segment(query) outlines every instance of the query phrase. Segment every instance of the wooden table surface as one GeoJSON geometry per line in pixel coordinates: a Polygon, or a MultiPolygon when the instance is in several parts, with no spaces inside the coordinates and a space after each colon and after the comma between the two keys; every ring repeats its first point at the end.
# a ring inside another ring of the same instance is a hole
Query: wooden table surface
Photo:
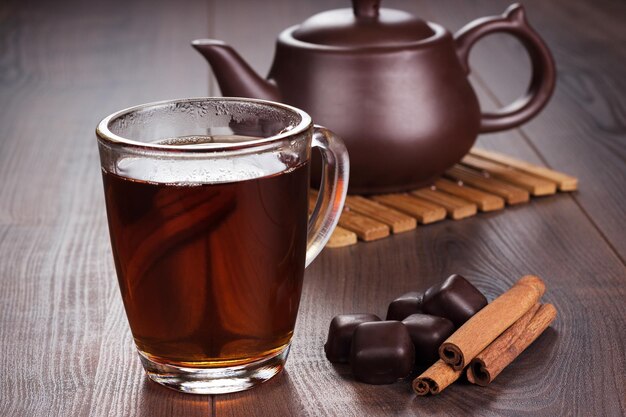
{"type": "MultiPolygon", "coordinates": [[[[113,416],[216,415],[220,416],[537,415],[617,416],[626,414],[626,210],[626,3],[618,0],[525,0],[530,21],[552,49],[558,66],[558,84],[553,99],[541,115],[518,130],[481,137],[481,146],[555,168],[579,177],[579,192],[536,199],[525,205],[457,222],[446,221],[376,242],[339,249],[326,249],[307,271],[295,339],[285,372],[253,391],[223,396],[193,396],[176,393],[146,380],[134,349],[115,277],[107,228],[94,129],[100,118],[120,108],[155,100],[220,93],[203,59],[188,46],[193,38],[216,37],[233,44],[259,72],[268,71],[277,32],[323,9],[347,6],[347,0],[210,1],[127,0],[57,1],[3,0],[0,4],[0,416],[113,416]],[[465,275],[492,299],[525,273],[542,275],[549,288],[545,298],[559,309],[558,321],[487,388],[456,383],[438,397],[415,398],[408,383],[374,386],[354,382],[347,368],[326,362],[322,348],[330,319],[338,313],[371,312],[384,316],[387,302],[406,291],[423,288],[455,272],[465,275]]],[[[507,36],[493,36],[481,42],[472,53],[472,80],[486,109],[506,103],[522,92],[529,79],[528,59],[521,45],[507,36]]],[[[386,6],[408,10],[455,30],[474,18],[501,13],[509,2],[494,0],[383,1],[386,6]]]]}

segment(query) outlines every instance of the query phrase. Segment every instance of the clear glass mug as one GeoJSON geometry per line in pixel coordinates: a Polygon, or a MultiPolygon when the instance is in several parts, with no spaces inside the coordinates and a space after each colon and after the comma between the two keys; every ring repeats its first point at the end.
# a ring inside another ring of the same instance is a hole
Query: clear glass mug
{"type": "Polygon", "coordinates": [[[122,298],[131,329],[144,369],[152,380],[179,391],[206,394],[233,392],[250,388],[281,372],[288,354],[300,300],[304,270],[324,247],[338,220],[347,192],[349,165],[346,149],[341,140],[328,130],[313,124],[310,115],[294,107],[266,101],[240,98],[195,98],[146,104],[120,111],[103,119],[96,129],[112,248],[122,298]],[[320,150],[323,161],[323,178],[315,207],[308,219],[309,167],[312,146],[320,150]]]}

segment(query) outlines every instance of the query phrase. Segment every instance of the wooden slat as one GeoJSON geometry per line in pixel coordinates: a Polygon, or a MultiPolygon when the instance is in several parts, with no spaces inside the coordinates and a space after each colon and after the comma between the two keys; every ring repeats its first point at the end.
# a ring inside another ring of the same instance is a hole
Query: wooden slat
{"type": "Polygon", "coordinates": [[[337,226],[334,230],[331,236],[326,245],[326,247],[332,248],[336,248],[348,246],[353,245],[357,243],[357,235],[353,232],[345,229],[339,226],[337,226]]]}
{"type": "MultiPolygon", "coordinates": [[[[361,240],[370,241],[380,239],[389,236],[390,232],[390,228],[385,224],[347,209],[344,209],[337,224],[345,230],[355,233],[361,240]]],[[[309,213],[311,213],[316,203],[318,191],[314,190],[310,190],[309,195],[309,213]]],[[[346,246],[345,242],[351,242],[353,238],[347,236],[344,232],[340,231],[337,238],[341,246],[346,246]]]]}
{"type": "Polygon", "coordinates": [[[477,205],[471,202],[440,191],[427,188],[412,191],[411,194],[421,199],[429,201],[445,208],[449,217],[455,220],[461,219],[475,215],[477,211],[477,205]]]}
{"type": "Polygon", "coordinates": [[[460,165],[457,165],[446,171],[446,175],[464,183],[499,196],[504,198],[508,204],[513,205],[528,202],[530,197],[529,193],[523,189],[493,178],[484,176],[482,173],[460,165]]]}
{"type": "Polygon", "coordinates": [[[380,239],[389,236],[390,230],[388,226],[371,218],[358,214],[349,210],[344,210],[339,220],[338,224],[342,227],[355,233],[361,240],[370,241],[380,239]]]}
{"type": "Polygon", "coordinates": [[[381,222],[390,227],[393,233],[399,233],[415,229],[417,225],[416,219],[396,210],[360,196],[353,195],[346,198],[346,205],[351,211],[356,212],[381,222]]]}
{"type": "Polygon", "coordinates": [[[441,206],[423,201],[406,194],[387,194],[372,196],[371,198],[380,203],[389,206],[412,216],[416,218],[421,224],[427,224],[442,220],[446,217],[446,210],[441,206]]]}
{"type": "Polygon", "coordinates": [[[543,196],[556,193],[557,185],[555,182],[524,173],[513,168],[470,155],[466,155],[460,163],[475,169],[487,172],[491,176],[513,184],[525,189],[535,196],[543,196]]]}
{"type": "Polygon", "coordinates": [[[544,167],[514,158],[500,153],[478,148],[474,148],[470,151],[471,155],[507,166],[511,167],[516,169],[557,183],[558,187],[560,191],[573,191],[577,189],[578,179],[572,176],[544,167]]]}
{"type": "Polygon", "coordinates": [[[503,198],[499,196],[485,192],[475,188],[449,180],[441,178],[434,183],[437,189],[472,202],[476,204],[479,210],[485,212],[499,210],[504,208],[505,202],[503,198]]]}
{"type": "MultiPolygon", "coordinates": [[[[331,248],[336,248],[348,246],[358,243],[357,234],[353,232],[343,228],[337,225],[334,230],[325,246],[331,248]]],[[[315,205],[317,200],[317,196],[318,192],[312,189],[309,191],[308,200],[309,203],[308,208],[309,215],[311,214],[315,205]]]]}

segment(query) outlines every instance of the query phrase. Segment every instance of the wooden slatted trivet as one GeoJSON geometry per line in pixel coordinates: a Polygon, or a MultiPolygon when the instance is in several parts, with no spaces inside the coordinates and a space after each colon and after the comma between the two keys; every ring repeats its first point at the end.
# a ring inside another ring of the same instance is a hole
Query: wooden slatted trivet
{"type": "Polygon", "coordinates": [[[475,215],[477,211],[486,212],[500,210],[507,205],[521,204],[529,201],[531,196],[542,196],[554,194],[558,191],[565,192],[577,190],[578,182],[577,178],[495,152],[474,148],[463,160],[448,171],[430,187],[422,188],[411,192],[368,196],[348,196],[338,225],[327,244],[327,247],[341,247],[356,244],[357,240],[370,241],[381,239],[390,235],[409,231],[415,229],[418,223],[427,224],[441,221],[447,217],[456,220],[462,219],[475,215]]]}

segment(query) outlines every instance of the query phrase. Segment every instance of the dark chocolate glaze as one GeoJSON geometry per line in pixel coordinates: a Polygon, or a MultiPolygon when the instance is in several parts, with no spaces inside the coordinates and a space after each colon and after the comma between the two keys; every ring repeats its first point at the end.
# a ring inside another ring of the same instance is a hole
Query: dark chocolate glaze
{"type": "Polygon", "coordinates": [[[335,316],[330,323],[327,342],[324,346],[324,350],[329,361],[337,363],[347,363],[350,355],[352,338],[354,330],[359,324],[369,322],[380,321],[379,317],[373,314],[346,314],[335,316]]]}
{"type": "Polygon", "coordinates": [[[417,292],[409,292],[397,298],[390,303],[387,311],[386,320],[402,320],[413,314],[421,312],[421,304],[423,296],[423,293],[417,292]]]}
{"type": "Polygon", "coordinates": [[[360,324],[355,330],[353,336],[350,360],[353,374],[357,380],[371,384],[389,384],[409,375],[413,369],[415,354],[413,343],[406,327],[400,321],[385,321],[360,324]]]}
{"type": "Polygon", "coordinates": [[[455,326],[451,320],[445,318],[424,314],[412,314],[402,321],[409,333],[415,347],[416,364],[425,366],[429,366],[435,363],[439,358],[438,348],[455,330],[455,326]]]}
{"type": "Polygon", "coordinates": [[[457,328],[459,327],[480,310],[488,303],[486,298],[481,292],[462,276],[454,274],[441,283],[433,286],[429,288],[425,291],[422,303],[422,308],[423,312],[432,315],[446,318],[452,321],[457,328]]]}

